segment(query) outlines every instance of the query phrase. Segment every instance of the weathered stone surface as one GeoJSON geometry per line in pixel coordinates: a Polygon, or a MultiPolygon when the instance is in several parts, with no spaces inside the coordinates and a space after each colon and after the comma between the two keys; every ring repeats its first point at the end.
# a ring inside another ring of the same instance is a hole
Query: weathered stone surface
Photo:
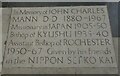
{"type": "Polygon", "coordinates": [[[73,73],[80,74],[84,74],[86,73],[85,69],[89,70],[88,74],[93,72],[97,74],[105,72],[108,73],[108,71],[111,67],[111,73],[117,73],[116,70],[117,65],[112,41],[110,25],[106,6],[79,6],[77,7],[50,7],[28,8],[13,8],[12,11],[10,24],[9,29],[8,38],[5,53],[5,57],[3,67],[6,68],[16,68],[21,67],[18,72],[25,71],[25,69],[27,69],[29,73],[34,70],[39,69],[38,72],[33,72],[36,73],[52,73],[50,74],[57,73],[55,74],[61,73],[65,73],[65,68],[70,70],[72,72],[68,72],[68,74],[70,73],[75,74],[73,73]],[[20,43],[19,45],[15,45],[14,43],[20,43]],[[46,72],[42,69],[47,69],[48,71],[46,72]],[[50,54],[52,50],[53,52],[54,53],[50,54]],[[45,11],[41,13],[40,11],[45,11]],[[103,69],[104,67],[104,70],[100,70],[103,69]],[[27,43],[30,42],[32,43],[27,43]],[[22,69],[25,68],[24,70],[22,69]]]}
{"type": "Polygon", "coordinates": [[[4,56],[5,46],[4,42],[5,43],[7,39],[7,36],[8,28],[10,20],[11,8],[2,8],[2,12],[0,13],[2,13],[1,17],[2,19],[2,23],[1,21],[2,27],[1,25],[2,29],[1,27],[2,31],[1,29],[2,33],[1,31],[2,36],[2,40],[1,40],[2,42],[1,45],[2,43],[1,47],[2,45],[1,52],[0,54],[2,54],[0,60],[1,60],[1,70],[2,68],[2,63],[3,57],[2,56],[4,56]]]}

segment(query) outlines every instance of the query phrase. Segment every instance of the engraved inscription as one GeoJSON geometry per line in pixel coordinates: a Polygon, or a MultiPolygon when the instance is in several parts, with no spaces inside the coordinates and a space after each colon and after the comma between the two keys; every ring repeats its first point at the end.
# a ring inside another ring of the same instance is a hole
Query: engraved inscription
{"type": "Polygon", "coordinates": [[[107,8],[106,6],[76,6],[72,7],[46,7],[26,8],[13,8],[12,11],[10,23],[9,28],[8,38],[5,52],[4,65],[2,66],[7,67],[116,67],[116,61],[112,40],[112,38],[110,26],[108,15],[107,8]]]}

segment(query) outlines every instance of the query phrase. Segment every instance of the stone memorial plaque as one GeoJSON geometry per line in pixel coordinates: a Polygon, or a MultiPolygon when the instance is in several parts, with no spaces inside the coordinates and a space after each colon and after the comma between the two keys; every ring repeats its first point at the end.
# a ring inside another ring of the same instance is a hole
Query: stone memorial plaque
{"type": "Polygon", "coordinates": [[[8,31],[8,37],[6,45],[3,68],[4,67],[117,67],[116,62],[116,60],[113,46],[110,25],[108,16],[107,7],[105,6],[72,6],[68,7],[39,7],[19,8],[13,8],[12,10],[10,23],[8,31]]]}

